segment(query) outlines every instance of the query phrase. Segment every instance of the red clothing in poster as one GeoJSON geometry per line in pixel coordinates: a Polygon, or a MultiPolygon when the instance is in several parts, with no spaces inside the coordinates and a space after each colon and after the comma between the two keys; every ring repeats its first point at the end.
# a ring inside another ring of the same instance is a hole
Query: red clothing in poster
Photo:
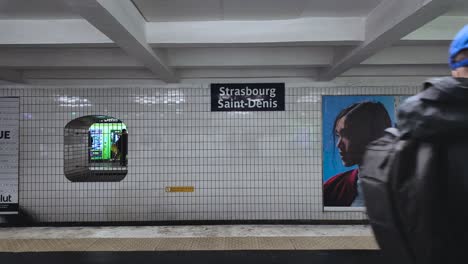
{"type": "Polygon", "coordinates": [[[357,188],[356,184],[359,170],[355,169],[338,174],[332,177],[325,182],[323,189],[324,206],[351,206],[354,200],[357,195],[357,188]]]}

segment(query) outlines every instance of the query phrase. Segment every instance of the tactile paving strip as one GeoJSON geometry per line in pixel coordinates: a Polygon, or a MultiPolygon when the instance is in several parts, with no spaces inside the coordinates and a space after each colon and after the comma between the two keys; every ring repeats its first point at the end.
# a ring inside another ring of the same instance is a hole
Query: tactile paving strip
{"type": "Polygon", "coordinates": [[[379,248],[374,238],[370,236],[322,236],[320,237],[207,237],[161,238],[104,238],[82,239],[0,239],[0,252],[45,252],[68,251],[181,251],[224,250],[376,250],[379,248]]]}

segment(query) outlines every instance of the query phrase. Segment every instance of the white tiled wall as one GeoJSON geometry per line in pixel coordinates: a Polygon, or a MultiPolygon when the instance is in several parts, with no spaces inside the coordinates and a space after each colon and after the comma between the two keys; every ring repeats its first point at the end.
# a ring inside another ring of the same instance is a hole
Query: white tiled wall
{"type": "Polygon", "coordinates": [[[286,112],[210,112],[210,96],[208,88],[192,87],[176,88],[172,85],[147,88],[130,87],[108,88],[66,88],[60,89],[45,87],[26,89],[0,89],[0,96],[17,96],[21,98],[20,137],[20,206],[43,222],[129,221],[210,220],[364,220],[365,214],[361,212],[322,212],[321,95],[328,94],[414,94],[419,88],[406,86],[396,87],[355,87],[351,88],[335,87],[286,87],[286,112]],[[127,125],[129,134],[128,174],[121,182],[70,182],[64,175],[63,169],[64,139],[64,127],[70,120],[87,115],[107,115],[120,119],[127,125]],[[164,191],[167,186],[195,186],[195,193],[168,193],[164,191]]]}

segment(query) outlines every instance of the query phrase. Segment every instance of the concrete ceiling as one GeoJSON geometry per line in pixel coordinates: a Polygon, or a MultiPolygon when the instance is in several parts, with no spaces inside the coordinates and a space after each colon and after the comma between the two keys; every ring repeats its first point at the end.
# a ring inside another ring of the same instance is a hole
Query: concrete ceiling
{"type": "Polygon", "coordinates": [[[443,15],[450,16],[468,16],[468,1],[464,0],[455,0],[452,2],[454,2],[448,12],[443,15]]]}
{"type": "Polygon", "coordinates": [[[464,0],[287,0],[206,0],[202,1],[184,0],[66,0],[0,0],[0,80],[26,82],[30,79],[51,78],[89,79],[112,78],[132,78],[159,79],[165,82],[179,82],[184,79],[241,78],[275,78],[304,77],[313,80],[329,81],[341,76],[400,76],[444,74],[448,71],[446,64],[447,45],[459,28],[468,23],[468,1],[464,0]]]}
{"type": "Polygon", "coordinates": [[[0,0],[0,19],[25,19],[29,20],[42,19],[61,19],[80,18],[80,15],[73,13],[65,2],[61,0],[0,0]]]}
{"type": "Polygon", "coordinates": [[[320,0],[253,0],[249,1],[237,0],[206,0],[202,1],[184,0],[133,0],[136,6],[148,22],[200,21],[235,20],[269,20],[290,19],[313,16],[316,17],[358,17],[365,16],[377,6],[382,0],[355,0],[351,1],[333,0],[324,1],[320,0]]]}

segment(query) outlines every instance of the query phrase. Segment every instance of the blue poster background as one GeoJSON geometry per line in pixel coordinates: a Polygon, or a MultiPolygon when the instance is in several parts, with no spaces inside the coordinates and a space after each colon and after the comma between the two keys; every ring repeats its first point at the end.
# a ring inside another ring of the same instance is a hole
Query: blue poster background
{"type": "Polygon", "coordinates": [[[335,119],[341,110],[349,106],[354,103],[366,101],[371,101],[380,102],[384,105],[388,112],[392,121],[392,125],[395,126],[395,96],[322,96],[322,103],[323,125],[322,127],[323,145],[323,182],[324,182],[331,177],[337,174],[356,168],[356,166],[348,167],[344,167],[343,165],[333,137],[334,131],[334,127],[333,127],[335,119]]]}

